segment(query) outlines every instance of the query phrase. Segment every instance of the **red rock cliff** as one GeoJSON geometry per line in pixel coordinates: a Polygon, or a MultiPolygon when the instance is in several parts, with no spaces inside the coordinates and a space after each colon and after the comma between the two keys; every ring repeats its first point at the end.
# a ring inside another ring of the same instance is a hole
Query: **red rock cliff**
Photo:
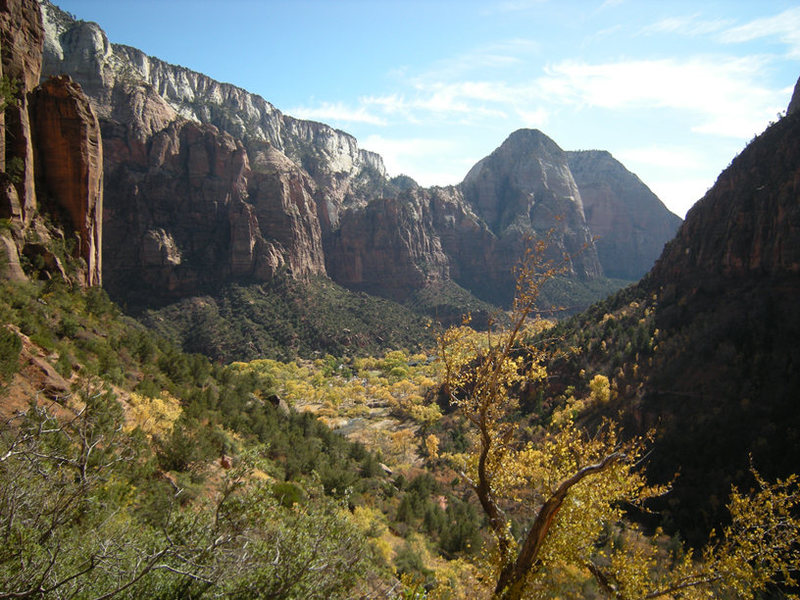
{"type": "Polygon", "coordinates": [[[11,166],[19,205],[19,216],[27,223],[32,217],[36,207],[36,199],[34,179],[33,152],[29,114],[28,93],[38,84],[42,66],[42,53],[44,34],[41,14],[36,0],[2,0],[0,4],[0,52],[2,56],[2,73],[18,85],[17,101],[6,109],[1,136],[3,140],[0,169],[6,170],[6,165],[11,166]]]}
{"type": "Polygon", "coordinates": [[[279,151],[264,143],[249,153],[241,142],[214,127],[178,119],[142,143],[137,130],[108,120],[102,125],[107,154],[105,163],[107,186],[117,191],[115,202],[106,204],[106,281],[110,291],[138,302],[154,295],[174,299],[233,280],[268,281],[282,268],[299,277],[325,273],[321,236],[314,198],[314,182],[279,151]]]}
{"type": "Polygon", "coordinates": [[[102,145],[99,123],[79,85],[71,81],[67,75],[50,79],[34,90],[31,100],[37,175],[40,182],[40,197],[54,199],[69,215],[72,227],[77,234],[80,242],[77,252],[87,265],[87,285],[100,285],[102,281],[102,222],[103,188],[102,145]]]}
{"type": "Polygon", "coordinates": [[[5,111],[0,148],[0,216],[11,221],[10,231],[4,233],[0,250],[6,257],[3,277],[19,280],[27,278],[21,267],[20,256],[38,257],[39,277],[65,276],[63,249],[70,246],[56,241],[76,233],[75,257],[84,259],[86,266],[78,269],[77,282],[84,285],[99,285],[101,281],[102,182],[102,147],[98,122],[86,97],[78,86],[65,77],[50,81],[38,87],[42,64],[44,30],[39,4],[34,0],[0,0],[0,45],[2,49],[2,71],[18,88],[15,99],[5,111]],[[65,212],[68,217],[65,223],[61,217],[65,212]],[[51,219],[41,218],[48,213],[51,219]]]}

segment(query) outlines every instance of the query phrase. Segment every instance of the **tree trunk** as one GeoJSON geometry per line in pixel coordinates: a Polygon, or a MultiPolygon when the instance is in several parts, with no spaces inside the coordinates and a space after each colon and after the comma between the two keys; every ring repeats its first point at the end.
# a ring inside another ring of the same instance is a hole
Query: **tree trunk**
{"type": "Polygon", "coordinates": [[[598,463],[584,467],[562,482],[556,490],[540,509],[520,549],[516,560],[502,569],[493,596],[497,600],[520,600],[525,589],[527,576],[532,570],[551,526],[566,497],[569,490],[587,476],[602,471],[622,456],[618,451],[605,457],[598,463]]]}

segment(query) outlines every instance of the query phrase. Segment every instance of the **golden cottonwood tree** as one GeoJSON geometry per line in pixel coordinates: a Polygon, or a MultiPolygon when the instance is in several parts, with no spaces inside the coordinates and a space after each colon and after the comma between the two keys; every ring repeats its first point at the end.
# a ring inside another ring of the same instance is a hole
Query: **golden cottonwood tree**
{"type": "MultiPolygon", "coordinates": [[[[476,493],[496,543],[493,552],[493,599],[556,598],[564,591],[565,580],[594,580],[597,592],[619,600],[630,600],[661,597],[708,598],[723,590],[734,597],[749,598],[780,574],[790,583],[792,571],[798,569],[800,525],[796,517],[800,499],[795,478],[770,486],[763,482],[761,494],[751,497],[734,493],[731,505],[733,524],[699,556],[688,550],[670,569],[661,568],[656,544],[605,551],[598,541],[623,518],[624,506],[637,503],[667,490],[648,485],[638,467],[650,441],[644,438],[623,439],[616,424],[608,419],[592,434],[582,429],[573,419],[571,410],[562,411],[536,443],[522,443],[513,416],[518,407],[516,392],[521,385],[545,379],[544,350],[527,344],[530,319],[542,285],[561,270],[559,266],[543,261],[547,241],[540,241],[526,253],[518,271],[517,289],[509,327],[478,334],[466,326],[449,329],[439,337],[439,357],[443,367],[443,386],[451,401],[472,426],[473,445],[466,453],[446,456],[476,493]],[[513,536],[509,512],[531,516],[521,536],[513,536]]],[[[590,402],[607,401],[608,379],[595,376],[590,402]]]]}

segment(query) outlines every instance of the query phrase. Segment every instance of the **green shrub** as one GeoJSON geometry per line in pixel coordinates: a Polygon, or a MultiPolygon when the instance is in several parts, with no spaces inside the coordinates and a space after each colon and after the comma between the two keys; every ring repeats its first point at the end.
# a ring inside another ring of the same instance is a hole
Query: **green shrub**
{"type": "Polygon", "coordinates": [[[63,377],[68,379],[72,373],[72,358],[69,353],[69,352],[65,350],[61,350],[58,361],[55,366],[57,372],[63,377]]]}
{"type": "Polygon", "coordinates": [[[4,380],[8,379],[19,370],[19,357],[22,347],[22,343],[19,337],[13,332],[5,328],[0,328],[0,379],[4,380]]]}
{"type": "Polygon", "coordinates": [[[59,337],[64,338],[64,337],[71,338],[75,337],[79,329],[79,324],[77,320],[74,316],[67,314],[61,317],[61,319],[56,332],[59,337]]]}
{"type": "Polygon", "coordinates": [[[406,574],[420,576],[424,579],[433,574],[430,570],[426,568],[422,558],[407,542],[398,550],[394,562],[397,571],[399,575],[406,574]]]}
{"type": "Polygon", "coordinates": [[[55,348],[55,341],[51,333],[44,329],[34,332],[30,337],[31,342],[48,352],[52,352],[55,348]]]}
{"type": "Polygon", "coordinates": [[[290,508],[296,504],[304,504],[308,496],[303,489],[298,485],[292,482],[275,483],[272,487],[272,493],[281,505],[286,508],[290,508]]]}

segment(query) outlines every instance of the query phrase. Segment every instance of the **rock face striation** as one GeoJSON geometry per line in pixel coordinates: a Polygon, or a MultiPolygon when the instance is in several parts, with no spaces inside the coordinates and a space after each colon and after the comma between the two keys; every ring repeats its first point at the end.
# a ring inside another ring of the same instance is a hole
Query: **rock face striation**
{"type": "Polygon", "coordinates": [[[67,76],[48,80],[39,85],[44,34],[40,9],[35,0],[12,0],[4,3],[0,11],[0,37],[3,73],[16,86],[12,96],[4,99],[6,105],[0,147],[0,216],[9,220],[10,228],[2,234],[3,276],[20,281],[26,277],[21,265],[22,258],[28,259],[40,277],[67,276],[63,264],[67,251],[84,262],[74,278],[79,284],[92,286],[101,284],[102,213],[103,197],[102,143],[99,125],[88,99],[79,86],[67,76]]]}
{"type": "Polygon", "coordinates": [[[46,34],[44,74],[70,73],[88,92],[100,118],[105,151],[106,226],[106,285],[119,298],[130,296],[177,298],[229,281],[267,281],[283,270],[297,278],[326,274],[322,239],[339,226],[339,215],[346,206],[365,204],[372,179],[385,180],[385,170],[379,156],[359,149],[353,137],[322,124],[301,121],[285,116],[262,98],[181,67],[171,66],[129,47],[110,44],[104,32],[94,23],[77,22],[48,2],[42,2],[46,34]]]}
{"type": "Polygon", "coordinates": [[[33,145],[31,137],[30,116],[28,94],[39,82],[42,60],[42,47],[44,36],[41,15],[34,0],[6,2],[0,15],[0,51],[2,55],[2,74],[18,87],[13,101],[6,108],[3,118],[2,142],[3,160],[0,166],[5,172],[11,167],[16,198],[8,200],[13,205],[3,212],[11,212],[26,224],[30,222],[36,207],[36,195],[33,168],[33,145]]]}
{"type": "MultiPolygon", "coordinates": [[[[524,129],[512,133],[503,144],[490,155],[480,161],[469,171],[461,185],[465,199],[494,234],[503,250],[500,254],[514,261],[520,256],[527,236],[542,237],[552,230],[553,256],[557,257],[565,253],[571,256],[570,273],[581,279],[599,278],[603,273],[585,217],[581,195],[568,166],[566,153],[541,131],[524,129]]],[[[513,264],[498,265],[503,272],[510,273],[513,264]]]]}
{"type": "Polygon", "coordinates": [[[48,79],[31,93],[36,169],[40,174],[40,203],[53,199],[68,213],[72,229],[76,232],[79,244],[76,252],[87,262],[87,284],[100,286],[102,279],[102,221],[103,187],[102,144],[99,123],[80,87],[65,76],[48,79]]]}
{"type": "Polygon", "coordinates": [[[115,266],[106,272],[111,290],[124,289],[130,276],[139,278],[143,291],[158,290],[164,295],[179,297],[230,279],[268,280],[283,268],[300,277],[324,272],[321,234],[311,193],[315,187],[313,181],[282,154],[267,144],[253,155],[253,163],[241,142],[211,126],[178,119],[153,136],[146,146],[144,156],[138,156],[136,144],[119,124],[106,122],[103,134],[115,157],[108,164],[109,187],[119,194],[106,210],[108,235],[121,243],[106,243],[107,260],[115,266]]]}
{"type": "Polygon", "coordinates": [[[629,280],[638,280],[651,268],[663,249],[665,243],[672,239],[681,223],[681,219],[669,211],[652,191],[635,175],[629,171],[606,151],[567,151],[568,166],[580,191],[587,224],[595,239],[598,256],[606,276],[629,280]]]}
{"type": "Polygon", "coordinates": [[[86,90],[100,119],[104,148],[106,234],[104,276],[109,292],[121,299],[174,299],[232,281],[266,282],[281,272],[296,278],[325,275],[348,287],[401,300],[424,287],[450,278],[485,299],[507,304],[514,292],[512,271],[529,237],[553,230],[553,255],[574,254],[569,273],[577,281],[589,281],[605,275],[585,217],[580,188],[569,170],[568,155],[540,131],[523,130],[512,135],[498,150],[475,166],[459,187],[422,189],[407,178],[388,179],[381,157],[359,148],[354,137],[323,124],[295,119],[283,114],[263,98],[182,67],[170,65],[130,47],[112,44],[97,24],[76,21],[45,0],[40,0],[44,16],[44,75],[70,74],[86,90]]]}

